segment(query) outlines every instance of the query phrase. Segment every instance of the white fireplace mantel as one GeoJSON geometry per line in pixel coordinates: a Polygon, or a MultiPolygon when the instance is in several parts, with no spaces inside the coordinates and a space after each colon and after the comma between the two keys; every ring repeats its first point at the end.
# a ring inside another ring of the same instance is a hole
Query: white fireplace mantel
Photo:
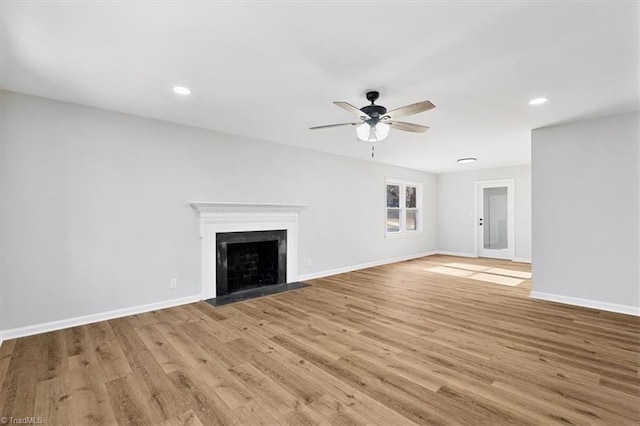
{"type": "Polygon", "coordinates": [[[298,253],[298,234],[299,214],[306,205],[282,204],[217,202],[194,202],[190,205],[199,218],[200,226],[202,274],[202,299],[216,298],[216,234],[227,232],[241,232],[279,230],[287,230],[287,282],[293,282],[297,280],[298,253]]]}
{"type": "Polygon", "coordinates": [[[247,203],[225,202],[195,202],[190,205],[195,211],[201,215],[206,214],[243,213],[293,213],[298,214],[306,205],[283,204],[269,203],[247,203]]]}

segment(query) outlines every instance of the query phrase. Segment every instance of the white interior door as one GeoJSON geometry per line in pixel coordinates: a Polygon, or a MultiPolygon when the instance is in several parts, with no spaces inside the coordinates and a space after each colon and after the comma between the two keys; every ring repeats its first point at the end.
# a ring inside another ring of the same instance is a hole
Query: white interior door
{"type": "Polygon", "coordinates": [[[514,256],[514,212],[515,208],[514,179],[509,179],[500,180],[476,182],[476,227],[477,255],[481,257],[508,259],[512,260],[514,256]]]}

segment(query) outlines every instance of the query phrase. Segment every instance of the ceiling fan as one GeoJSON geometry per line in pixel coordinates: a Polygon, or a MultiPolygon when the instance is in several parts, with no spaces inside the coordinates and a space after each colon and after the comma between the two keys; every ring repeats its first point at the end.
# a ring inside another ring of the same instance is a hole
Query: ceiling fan
{"type": "Polygon", "coordinates": [[[429,101],[420,102],[408,105],[389,111],[383,106],[374,104],[379,96],[379,92],[375,91],[366,92],[366,98],[372,103],[359,109],[352,105],[346,102],[334,102],[334,104],[354,114],[359,116],[361,121],[357,122],[343,123],[326,125],[311,127],[312,130],[344,126],[358,126],[356,132],[359,139],[366,142],[374,142],[384,140],[388,135],[390,128],[394,128],[399,130],[417,133],[422,133],[429,129],[429,127],[411,123],[395,121],[396,118],[404,117],[433,109],[435,105],[429,101]]]}

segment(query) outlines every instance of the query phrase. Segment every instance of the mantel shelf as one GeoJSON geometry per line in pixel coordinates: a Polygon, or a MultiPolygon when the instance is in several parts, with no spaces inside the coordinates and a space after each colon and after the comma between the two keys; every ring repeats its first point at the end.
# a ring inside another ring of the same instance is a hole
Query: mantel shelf
{"type": "Polygon", "coordinates": [[[305,205],[267,203],[251,203],[229,202],[194,202],[190,205],[198,214],[223,213],[298,213],[307,206],[305,205]]]}

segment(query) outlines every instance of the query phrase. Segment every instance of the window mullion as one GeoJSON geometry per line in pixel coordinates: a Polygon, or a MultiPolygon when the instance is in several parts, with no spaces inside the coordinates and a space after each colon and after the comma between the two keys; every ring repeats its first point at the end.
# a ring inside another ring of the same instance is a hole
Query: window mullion
{"type": "Polygon", "coordinates": [[[400,209],[399,213],[400,217],[400,233],[404,233],[405,231],[405,207],[406,203],[405,199],[406,195],[405,193],[406,189],[404,184],[400,184],[400,201],[399,205],[400,209]]]}

